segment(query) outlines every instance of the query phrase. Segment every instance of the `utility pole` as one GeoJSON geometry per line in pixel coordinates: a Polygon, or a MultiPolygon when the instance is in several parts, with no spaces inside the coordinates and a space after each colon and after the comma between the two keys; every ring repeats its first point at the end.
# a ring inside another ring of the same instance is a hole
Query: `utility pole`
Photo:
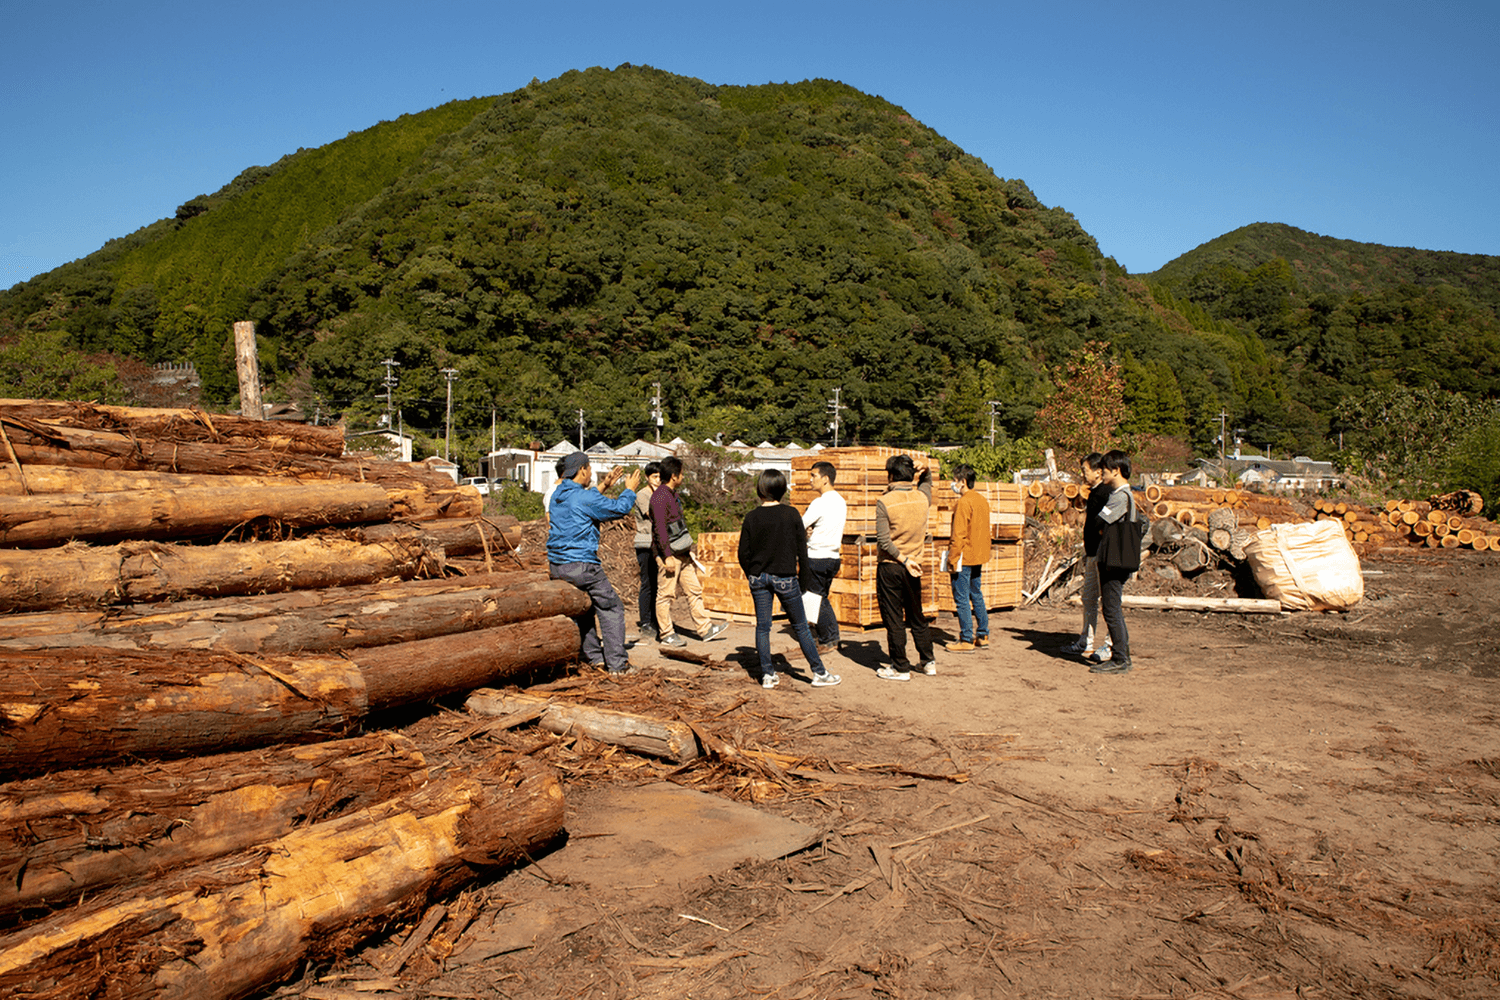
{"type": "Polygon", "coordinates": [[[661,383],[658,381],[653,383],[652,414],[655,426],[655,443],[660,444],[661,429],[664,423],[663,414],[661,407],[661,383]]]}
{"type": "Polygon", "coordinates": [[[452,384],[457,375],[457,370],[452,368],[444,368],[439,371],[447,378],[447,411],[444,456],[445,460],[450,460],[452,404],[452,384]]]}
{"type": "Polygon", "coordinates": [[[386,415],[385,426],[391,429],[392,391],[399,381],[394,375],[392,369],[400,366],[398,362],[389,358],[380,362],[386,367],[386,374],[383,381],[386,391],[385,395],[386,401],[386,415]]]}
{"type": "Polygon", "coordinates": [[[841,386],[833,389],[834,397],[827,404],[832,417],[829,427],[833,431],[834,447],[837,448],[839,443],[839,434],[841,421],[840,416],[840,411],[848,407],[840,403],[841,386]]]}
{"type": "Polygon", "coordinates": [[[579,436],[579,451],[585,450],[584,441],[585,415],[583,408],[578,408],[578,414],[579,436]]]}
{"type": "Polygon", "coordinates": [[[989,415],[990,419],[989,442],[990,448],[995,446],[996,421],[998,409],[1000,402],[995,400],[991,400],[986,404],[990,407],[989,415]]]}
{"type": "Polygon", "coordinates": [[[1221,409],[1220,417],[1221,421],[1221,432],[1219,436],[1219,443],[1220,447],[1219,452],[1221,476],[1226,471],[1225,464],[1225,450],[1227,427],[1227,413],[1221,409]]]}

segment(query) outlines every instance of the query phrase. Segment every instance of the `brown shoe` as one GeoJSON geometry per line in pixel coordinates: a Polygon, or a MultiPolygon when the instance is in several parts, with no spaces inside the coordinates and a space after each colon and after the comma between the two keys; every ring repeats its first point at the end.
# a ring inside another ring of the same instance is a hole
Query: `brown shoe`
{"type": "Polygon", "coordinates": [[[988,637],[977,637],[974,642],[975,647],[980,648],[989,646],[989,641],[988,637]]]}
{"type": "Polygon", "coordinates": [[[958,641],[947,644],[945,648],[950,652],[969,652],[976,649],[976,644],[971,642],[958,641]]]}

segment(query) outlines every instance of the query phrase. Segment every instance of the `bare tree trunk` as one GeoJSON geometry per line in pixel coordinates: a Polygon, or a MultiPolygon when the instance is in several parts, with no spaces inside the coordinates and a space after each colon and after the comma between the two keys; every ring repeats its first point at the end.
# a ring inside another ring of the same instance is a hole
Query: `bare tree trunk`
{"type": "MultiPolygon", "coordinates": [[[[23,471],[12,464],[0,466],[0,497],[163,491],[180,491],[206,488],[243,491],[286,487],[293,484],[331,486],[356,480],[323,476],[190,474],[139,470],[118,470],[47,465],[30,466],[23,471]]],[[[474,518],[482,515],[483,499],[472,487],[457,487],[446,475],[420,483],[380,483],[372,478],[370,484],[384,489],[389,505],[389,519],[415,521],[443,518],[474,518]]]]}
{"type": "Polygon", "coordinates": [[[24,466],[45,465],[217,475],[275,475],[374,483],[397,488],[445,488],[452,493],[479,498],[476,490],[458,487],[449,476],[414,463],[325,457],[272,450],[239,443],[172,440],[85,429],[0,416],[18,461],[24,466]]]}
{"type": "Polygon", "coordinates": [[[414,583],[380,588],[346,588],[248,596],[235,600],[173,602],[162,606],[125,609],[122,614],[68,613],[0,617],[0,648],[35,649],[85,646],[141,650],[193,649],[266,654],[316,653],[381,645],[476,630],[558,615],[579,616],[591,606],[589,596],[569,583],[519,573],[511,575],[504,586],[448,587],[432,593],[414,583]]]}
{"type": "Polygon", "coordinates": [[[360,536],[367,541],[381,541],[389,539],[423,538],[443,550],[447,557],[482,554],[486,552],[496,555],[519,548],[522,540],[522,533],[518,519],[510,515],[502,515],[495,518],[475,519],[448,518],[417,523],[395,523],[373,524],[360,529],[360,536]]]}
{"type": "Polygon", "coordinates": [[[250,489],[208,488],[16,497],[0,496],[0,547],[48,547],[75,541],[106,543],[131,540],[187,539],[208,536],[218,538],[234,527],[259,520],[296,528],[384,521],[391,516],[391,503],[384,488],[373,484],[339,483],[301,484],[284,482],[250,489]]]}
{"type": "Polygon", "coordinates": [[[281,452],[337,458],[344,453],[343,429],[336,427],[320,427],[290,422],[269,422],[259,419],[207,413],[199,409],[140,408],[108,405],[90,402],[0,399],[0,420],[26,420],[84,429],[119,432],[129,436],[181,443],[191,441],[253,447],[281,452]]]}
{"type": "Polygon", "coordinates": [[[0,673],[0,779],[35,776],[50,771],[136,759],[165,759],[286,742],[309,742],[348,735],[368,713],[492,684],[507,677],[565,662],[577,656],[580,638],[575,621],[562,616],[351,652],[349,657],[258,657],[183,650],[150,653],[90,648],[6,651],[6,670],[0,673]]]}
{"type": "Polygon", "coordinates": [[[488,716],[505,716],[532,710],[541,710],[538,726],[554,733],[580,733],[592,739],[680,763],[696,759],[700,754],[695,734],[688,724],[625,712],[561,702],[522,693],[480,689],[472,693],[466,702],[466,708],[473,713],[488,716]]]}
{"type": "Polygon", "coordinates": [[[344,540],[317,539],[193,546],[153,542],[129,542],[107,547],[72,545],[46,550],[0,550],[0,613],[81,608],[199,596],[214,596],[325,588],[442,571],[442,555],[417,541],[398,541],[369,545],[344,540]]]}
{"type": "Polygon", "coordinates": [[[0,939],[0,994],[46,997],[157,998],[164,1000],[229,1000],[244,997],[292,973],[303,961],[340,953],[399,918],[410,917],[486,870],[528,859],[557,837],[564,824],[564,799],[556,774],[533,761],[523,758],[497,762],[470,775],[437,781],[412,794],[289,833],[261,848],[170,874],[145,890],[113,891],[0,939]]]}
{"type": "Polygon", "coordinates": [[[260,420],[264,418],[261,397],[257,349],[254,323],[249,321],[238,321],[233,324],[238,379],[241,403],[241,415],[249,419],[260,420]]]}
{"type": "Polygon", "coordinates": [[[408,794],[426,782],[428,768],[411,741],[397,734],[378,734],[301,746],[240,752],[182,761],[65,771],[0,785],[0,914],[10,918],[23,909],[63,907],[109,886],[138,884],[146,877],[266,843],[303,826],[371,807],[397,795],[408,794]]]}

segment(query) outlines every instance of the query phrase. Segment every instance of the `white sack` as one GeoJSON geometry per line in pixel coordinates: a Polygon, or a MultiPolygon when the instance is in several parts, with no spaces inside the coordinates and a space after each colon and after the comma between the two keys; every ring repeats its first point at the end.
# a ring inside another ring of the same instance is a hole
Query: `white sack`
{"type": "Polygon", "coordinates": [[[1274,525],[1258,532],[1245,547],[1245,553],[1257,583],[1266,596],[1280,601],[1283,608],[1289,610],[1347,610],[1363,599],[1363,581],[1358,558],[1350,545],[1339,521],[1326,520],[1311,523],[1274,525]]]}

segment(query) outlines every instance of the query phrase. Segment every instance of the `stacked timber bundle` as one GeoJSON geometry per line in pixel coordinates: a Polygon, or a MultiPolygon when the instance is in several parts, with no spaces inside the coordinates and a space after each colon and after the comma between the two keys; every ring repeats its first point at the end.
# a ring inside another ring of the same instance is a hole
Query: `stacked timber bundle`
{"type": "Polygon", "coordinates": [[[464,774],[429,775],[420,753],[396,734],[359,733],[375,713],[472,690],[575,659],[587,596],[511,552],[520,534],[514,520],[484,519],[479,494],[419,465],[346,457],[340,431],[182,411],[146,411],[79,403],[0,401],[0,813],[0,995],[239,997],[417,912],[486,869],[523,860],[560,835],[564,811],[558,776],[528,759],[502,759],[464,774]]]}
{"type": "MultiPolygon", "coordinates": [[[[792,487],[788,499],[800,512],[818,495],[809,486],[808,474],[815,463],[826,460],[837,468],[836,490],[847,500],[848,514],[841,550],[841,568],[831,587],[829,600],[841,624],[864,628],[880,622],[875,583],[878,560],[876,540],[876,503],[888,489],[885,460],[897,454],[909,454],[918,467],[928,465],[937,474],[937,461],[927,454],[880,447],[826,449],[793,459],[792,487]]],[[[991,608],[1015,606],[1020,600],[1022,569],[1021,537],[1024,527],[1020,487],[1001,483],[976,483],[992,507],[992,557],[980,579],[986,600],[991,608]]],[[[704,583],[704,604],[712,611],[743,620],[754,620],[754,606],[737,561],[738,532],[700,535],[698,555],[709,571],[704,583]]],[[[938,571],[939,555],[949,547],[955,498],[946,484],[935,481],[928,525],[929,536],[924,548],[923,605],[927,615],[954,608],[947,575],[938,571]]]]}

